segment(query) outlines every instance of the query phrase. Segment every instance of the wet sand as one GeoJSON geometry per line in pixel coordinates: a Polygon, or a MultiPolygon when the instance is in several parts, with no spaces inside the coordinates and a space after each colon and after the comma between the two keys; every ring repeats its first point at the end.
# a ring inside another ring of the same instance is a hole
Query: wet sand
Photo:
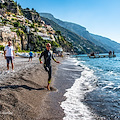
{"type": "MultiPolygon", "coordinates": [[[[28,58],[24,58],[16,57],[14,61],[14,63],[15,69],[14,67],[15,72],[13,74],[12,72],[8,73],[6,71],[6,63],[5,59],[1,56],[0,57],[0,120],[62,120],[62,119],[64,115],[63,110],[60,108],[59,103],[64,98],[60,99],[54,94],[59,94],[56,86],[53,85],[55,76],[57,73],[56,74],[58,64],[54,62],[52,62],[53,76],[53,78],[51,86],[53,87],[52,91],[48,91],[46,88],[48,75],[45,71],[42,64],[39,64],[39,62],[38,58],[33,58],[33,61],[28,62],[28,58]]],[[[55,58],[59,61],[63,61],[63,58],[56,57],[58,58],[55,58]]]]}
{"type": "MultiPolygon", "coordinates": [[[[62,63],[62,64],[58,66],[58,69],[55,75],[54,87],[58,88],[57,89],[57,92],[52,92],[46,97],[49,98],[47,101],[49,104],[51,110],[51,114],[54,116],[51,116],[51,120],[63,120],[63,118],[65,115],[62,108],[60,106],[61,102],[67,99],[66,98],[64,95],[64,94],[66,91],[66,89],[70,88],[73,84],[74,82],[72,74],[73,76],[73,72],[75,73],[77,72],[72,71],[64,70],[64,68],[73,69],[75,68],[71,65],[68,66],[68,65],[62,63]]],[[[77,77],[76,75],[76,78],[80,76],[80,73],[77,77]]],[[[63,63],[65,61],[64,59],[63,63]]]]}

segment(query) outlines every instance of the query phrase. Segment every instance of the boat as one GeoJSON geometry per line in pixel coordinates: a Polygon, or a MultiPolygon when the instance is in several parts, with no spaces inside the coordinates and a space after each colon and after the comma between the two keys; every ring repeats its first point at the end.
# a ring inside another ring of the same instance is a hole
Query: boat
{"type": "Polygon", "coordinates": [[[21,53],[17,52],[16,55],[21,57],[24,58],[29,58],[29,54],[27,53],[21,53]]]}
{"type": "Polygon", "coordinates": [[[0,54],[3,54],[4,52],[5,51],[0,51],[0,54]]]}
{"type": "Polygon", "coordinates": [[[93,55],[95,56],[88,55],[89,58],[109,58],[116,57],[116,55],[93,55]]]}

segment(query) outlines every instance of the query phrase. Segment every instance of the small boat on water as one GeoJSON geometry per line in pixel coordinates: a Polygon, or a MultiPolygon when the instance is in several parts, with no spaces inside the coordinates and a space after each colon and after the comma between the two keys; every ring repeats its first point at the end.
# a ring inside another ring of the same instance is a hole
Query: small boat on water
{"type": "Polygon", "coordinates": [[[95,56],[88,55],[90,59],[91,58],[109,58],[116,57],[116,55],[93,55],[95,56]]]}

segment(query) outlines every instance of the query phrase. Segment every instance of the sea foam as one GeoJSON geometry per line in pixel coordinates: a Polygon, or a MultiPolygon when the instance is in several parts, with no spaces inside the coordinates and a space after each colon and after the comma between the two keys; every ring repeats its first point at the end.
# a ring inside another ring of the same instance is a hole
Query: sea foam
{"type": "Polygon", "coordinates": [[[63,120],[94,120],[94,115],[91,111],[89,107],[88,107],[83,103],[84,97],[84,95],[88,92],[89,92],[93,90],[97,80],[96,76],[93,75],[94,71],[90,70],[89,68],[82,64],[83,63],[79,61],[79,62],[75,59],[70,58],[69,60],[69,64],[73,64],[76,65],[76,69],[75,69],[72,71],[78,70],[78,66],[83,68],[83,71],[81,73],[81,77],[75,80],[75,81],[72,87],[66,90],[66,93],[64,95],[66,98],[66,100],[61,103],[61,107],[64,109],[65,117],[64,116],[63,120]]]}

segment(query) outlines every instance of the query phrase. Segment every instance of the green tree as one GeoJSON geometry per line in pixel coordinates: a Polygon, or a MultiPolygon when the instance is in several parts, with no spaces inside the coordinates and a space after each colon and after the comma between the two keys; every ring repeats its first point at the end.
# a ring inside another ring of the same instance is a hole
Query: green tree
{"type": "Polygon", "coordinates": [[[56,31],[57,36],[58,35],[61,35],[61,31],[56,31]]]}
{"type": "Polygon", "coordinates": [[[21,25],[19,24],[21,23],[17,22],[12,23],[14,24],[14,27],[19,27],[21,25]]]}
{"type": "Polygon", "coordinates": [[[2,5],[8,6],[8,3],[6,2],[2,5]]]}
{"type": "Polygon", "coordinates": [[[24,42],[23,38],[24,32],[23,31],[19,29],[19,30],[16,31],[17,35],[20,36],[21,40],[21,48],[23,51],[24,47],[24,42]]]}
{"type": "Polygon", "coordinates": [[[4,50],[4,46],[2,45],[0,45],[0,50],[4,51],[2,50],[4,50]]]}

